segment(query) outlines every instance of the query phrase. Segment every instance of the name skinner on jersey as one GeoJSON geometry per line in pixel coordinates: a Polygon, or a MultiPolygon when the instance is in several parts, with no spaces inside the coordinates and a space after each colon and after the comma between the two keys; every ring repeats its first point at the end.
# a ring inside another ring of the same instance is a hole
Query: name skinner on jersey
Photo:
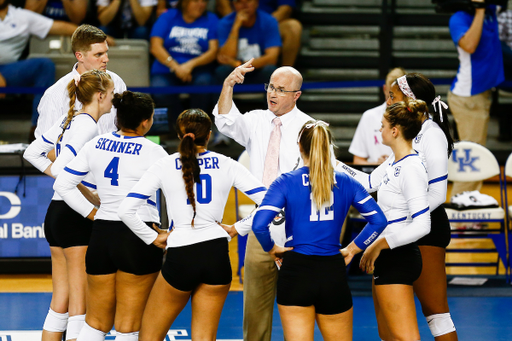
{"type": "Polygon", "coordinates": [[[142,148],[142,144],[131,142],[116,141],[105,138],[100,138],[94,148],[112,152],[123,153],[127,154],[140,155],[140,151],[142,148]]]}

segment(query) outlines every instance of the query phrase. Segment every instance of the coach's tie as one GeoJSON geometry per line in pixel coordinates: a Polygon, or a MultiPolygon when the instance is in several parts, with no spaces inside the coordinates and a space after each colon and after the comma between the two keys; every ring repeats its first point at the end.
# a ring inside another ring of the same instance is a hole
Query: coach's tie
{"type": "Polygon", "coordinates": [[[278,173],[279,159],[280,142],[281,138],[281,132],[280,127],[282,124],[280,119],[281,118],[277,117],[273,119],[274,127],[271,133],[266,155],[265,159],[263,175],[263,184],[268,188],[272,182],[276,179],[278,173]]]}

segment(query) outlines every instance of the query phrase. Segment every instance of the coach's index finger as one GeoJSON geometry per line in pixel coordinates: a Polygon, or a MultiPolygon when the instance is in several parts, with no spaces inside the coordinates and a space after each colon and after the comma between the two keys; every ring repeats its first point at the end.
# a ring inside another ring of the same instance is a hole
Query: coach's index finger
{"type": "Polygon", "coordinates": [[[252,63],[254,59],[255,58],[251,58],[250,60],[243,64],[237,67],[241,72],[243,76],[244,75],[248,72],[252,72],[254,69],[253,65],[252,67],[252,63]]]}

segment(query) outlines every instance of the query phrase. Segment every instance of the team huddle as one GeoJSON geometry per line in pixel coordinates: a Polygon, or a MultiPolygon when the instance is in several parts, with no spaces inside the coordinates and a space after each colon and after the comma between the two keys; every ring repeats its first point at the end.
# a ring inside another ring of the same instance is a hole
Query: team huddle
{"type": "Polygon", "coordinates": [[[345,268],[357,253],[363,252],[359,266],[373,276],[373,295],[380,339],[420,340],[413,295],[417,294],[431,331],[437,341],[458,339],[448,308],[443,254],[451,236],[447,216],[441,204],[446,198],[448,157],[454,145],[432,83],[421,74],[408,74],[393,80],[381,124],[382,142],[391,148],[391,156],[370,174],[362,173],[335,159],[329,123],[311,119],[295,105],[301,94],[302,75],[292,67],[277,68],[266,85],[268,109],[240,113],[233,101],[233,88],[244,81],[245,74],[254,71],[250,60],[235,69],[226,79],[213,114],[218,130],[246,148],[251,160],[250,170],[230,158],[207,149],[212,133],[212,120],[201,108],[182,111],[175,124],[179,142],[178,152],[170,155],[160,146],[145,138],[153,123],[154,105],[150,95],[128,91],[119,77],[106,69],[106,35],[88,24],[78,28],[71,41],[79,63],[43,95],[36,138],[23,156],[42,172],[55,178],[54,194],[45,219],[45,233],[51,249],[53,296],[43,328],[43,340],[68,340],[101,341],[114,326],[117,341],[162,341],[189,299],[192,305],[192,340],[215,340],[220,317],[232,280],[228,243],[236,234],[249,235],[245,263],[244,286],[244,340],[270,340],[273,308],[276,298],[286,340],[313,340],[315,320],[325,340],[352,340],[353,306],[345,268]],[[231,187],[241,190],[257,204],[250,216],[230,226],[221,223],[231,187]],[[367,220],[367,225],[347,247],[340,244],[343,223],[351,205],[367,220]],[[156,192],[162,190],[171,227],[161,227],[156,192]],[[377,191],[377,203],[369,193],[377,191]],[[284,215],[284,224],[274,218],[284,215]]]}

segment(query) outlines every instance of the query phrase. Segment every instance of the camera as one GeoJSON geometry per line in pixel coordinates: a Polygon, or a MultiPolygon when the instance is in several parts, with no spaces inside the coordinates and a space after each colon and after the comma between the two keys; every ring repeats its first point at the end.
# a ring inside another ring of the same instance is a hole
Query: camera
{"type": "Polygon", "coordinates": [[[501,6],[502,10],[505,10],[507,6],[508,0],[487,0],[483,3],[476,3],[469,0],[432,0],[432,4],[436,4],[436,13],[454,13],[458,11],[462,11],[473,12],[477,8],[481,8],[485,7],[489,5],[497,5],[501,6]]]}

